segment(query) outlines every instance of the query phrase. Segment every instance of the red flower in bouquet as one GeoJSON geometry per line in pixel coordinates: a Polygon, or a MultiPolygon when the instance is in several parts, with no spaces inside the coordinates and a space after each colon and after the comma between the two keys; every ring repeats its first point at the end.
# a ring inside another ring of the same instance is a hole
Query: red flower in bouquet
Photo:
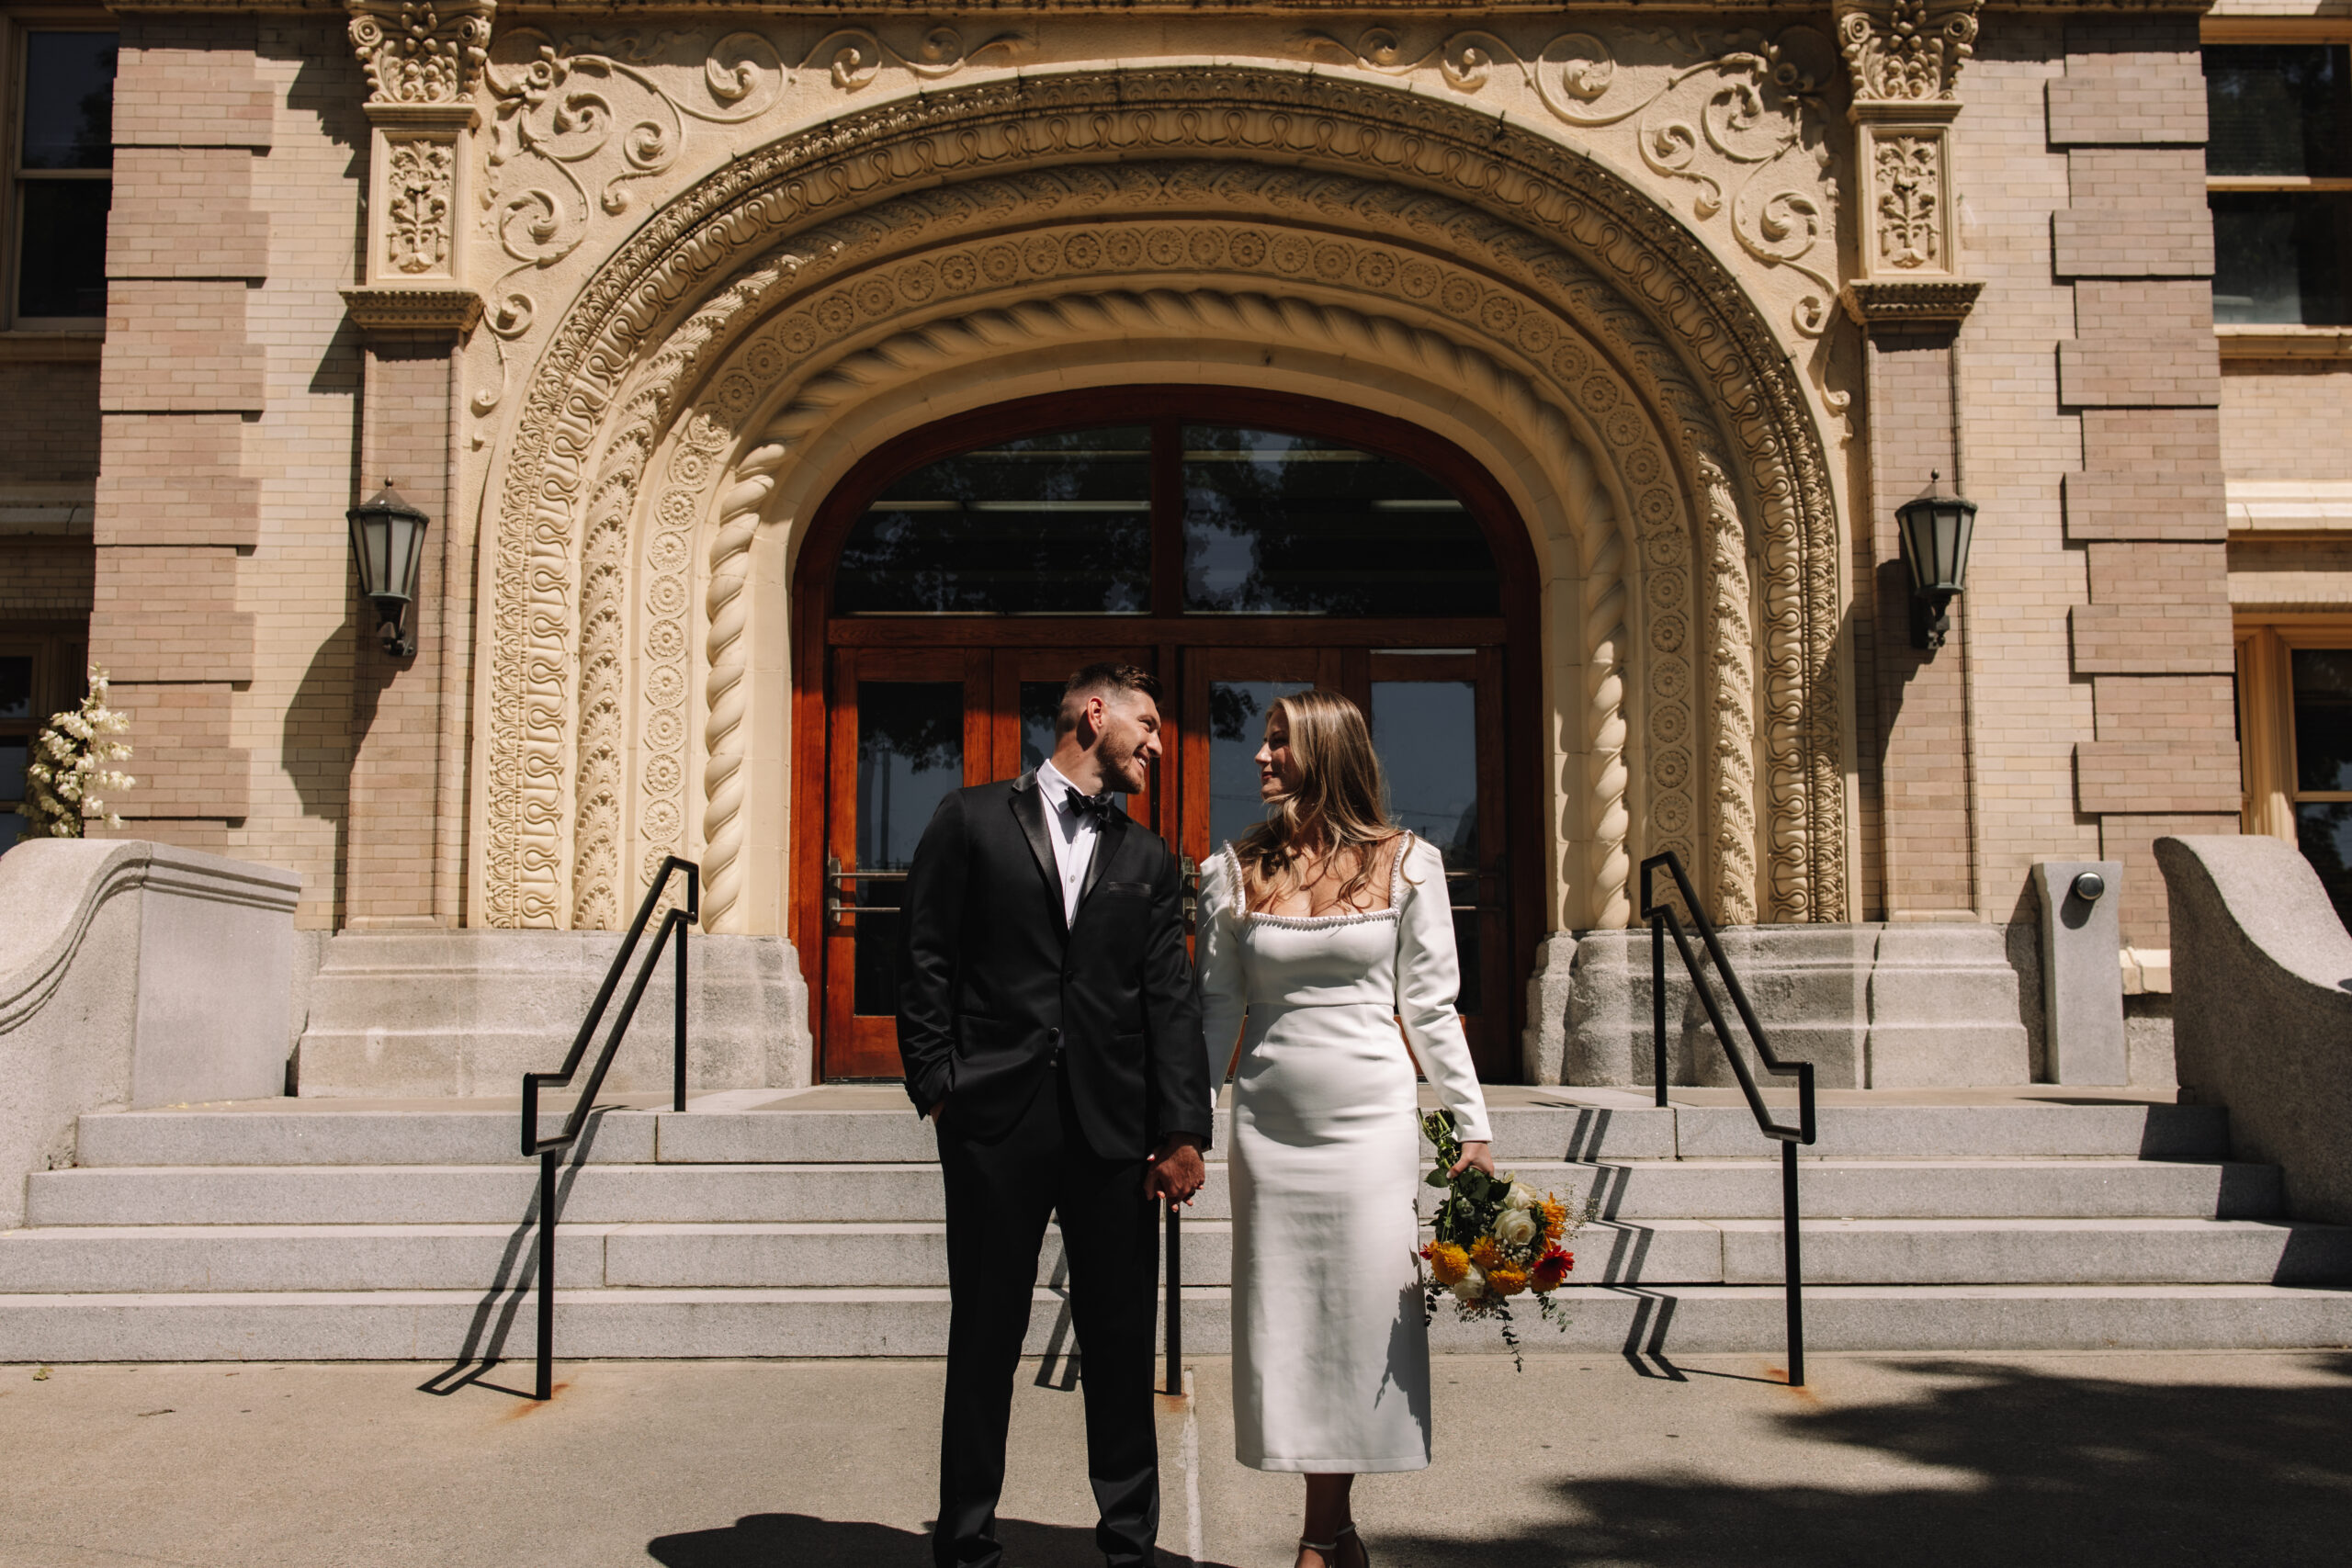
{"type": "Polygon", "coordinates": [[[1548,1292],[1556,1288],[1573,1267],[1573,1255],[1554,1247],[1545,1253],[1537,1262],[1532,1273],[1531,1283],[1538,1292],[1548,1292]]]}

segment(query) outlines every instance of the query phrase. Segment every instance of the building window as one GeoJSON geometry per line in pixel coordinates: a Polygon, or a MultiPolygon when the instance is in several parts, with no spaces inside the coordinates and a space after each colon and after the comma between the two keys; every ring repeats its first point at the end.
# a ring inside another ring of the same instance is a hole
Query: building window
{"type": "Polygon", "coordinates": [[[2215,245],[2214,308],[2217,324],[2352,324],[2352,49],[2342,43],[2209,44],[2202,52],[2209,103],[2208,182],[2215,245]]]}
{"type": "Polygon", "coordinates": [[[2314,866],[2346,926],[2352,929],[2352,626],[2314,623],[2242,628],[2239,642],[2239,727],[2245,798],[2243,829],[2294,841],[2314,866]]]}
{"type": "Polygon", "coordinates": [[[107,225],[111,196],[111,115],[119,36],[111,32],[54,30],[23,32],[17,53],[16,113],[11,118],[11,313],[17,325],[61,325],[102,321],[106,312],[105,270],[107,225]]]}
{"type": "Polygon", "coordinates": [[[0,852],[18,842],[31,824],[16,811],[26,795],[26,768],[31,758],[32,741],[51,715],[77,703],[83,691],[85,634],[81,627],[14,625],[0,625],[0,852]]]}

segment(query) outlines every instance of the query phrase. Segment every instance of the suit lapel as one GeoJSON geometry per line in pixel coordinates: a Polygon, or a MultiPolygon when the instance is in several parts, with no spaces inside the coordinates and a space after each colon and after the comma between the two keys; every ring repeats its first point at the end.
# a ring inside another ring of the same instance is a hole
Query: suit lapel
{"type": "MultiPolygon", "coordinates": [[[[1041,791],[1034,769],[1017,780],[1010,795],[1011,807],[1023,830],[1044,880],[1052,908],[1059,914],[1063,908],[1060,878],[1041,791]]],[[[1067,932],[1067,922],[1060,928],[1067,932]]]]}
{"type": "Polygon", "coordinates": [[[1099,831],[1095,850],[1083,881],[1077,908],[1080,914],[1083,914],[1089,898],[1103,877],[1112,860],[1123,841],[1128,828],[1129,819],[1123,812],[1099,831]]]}

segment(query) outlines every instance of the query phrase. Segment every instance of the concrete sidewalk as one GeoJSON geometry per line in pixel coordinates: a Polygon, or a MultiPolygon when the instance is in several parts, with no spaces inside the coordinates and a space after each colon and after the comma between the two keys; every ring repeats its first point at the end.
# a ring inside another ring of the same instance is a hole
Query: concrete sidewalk
{"type": "MultiPolygon", "coordinates": [[[[1357,1514],[1380,1568],[1838,1568],[1843,1566],[2340,1564],[2352,1516],[2352,1352],[1815,1357],[1809,1390],[1786,1390],[1761,1358],[1705,1358],[1668,1364],[1590,1357],[1440,1359],[1435,1382],[1436,1467],[1359,1483],[1357,1514]]],[[[529,1369],[504,1365],[469,1383],[415,1365],[71,1366],[0,1368],[0,1565],[10,1568],[156,1564],[258,1568],[921,1568],[934,1488],[938,1362],[570,1363],[548,1406],[517,1398],[529,1369]]],[[[1300,1483],[1233,1463],[1228,1365],[1204,1358],[1190,1406],[1165,1401],[1161,1424],[1169,1559],[1243,1568],[1289,1568],[1300,1483]]],[[[1012,1568],[1093,1568],[1079,1401],[1062,1366],[1029,1364],[1021,1382],[1004,1516],[1012,1568]]]]}

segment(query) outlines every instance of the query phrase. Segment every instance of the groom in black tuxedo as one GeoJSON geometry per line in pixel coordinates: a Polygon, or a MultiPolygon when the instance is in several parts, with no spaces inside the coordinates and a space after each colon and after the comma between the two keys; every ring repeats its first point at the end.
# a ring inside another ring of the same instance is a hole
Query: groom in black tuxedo
{"type": "Polygon", "coordinates": [[[1180,863],[1159,837],[1129,820],[1121,797],[1143,790],[1160,747],[1157,679],[1132,665],[1091,664],[1067,682],[1052,758],[1020,778],[961,790],[944,800],[917,848],[906,891],[898,1033],[910,1098],[935,1124],[944,1179],[952,1309],[934,1554],[936,1568],[996,1568],[1002,1555],[995,1532],[1013,1380],[1029,1320],[1046,1223],[1057,1214],[1069,1264],[1069,1301],[1081,1355],[1090,1476],[1101,1516],[1096,1537],[1111,1565],[1150,1564],[1159,1524],[1159,1486],[1152,1387],[1159,1203],[1188,1201],[1204,1181],[1213,1109],[1197,992],[1185,946],[1180,863]]]}

